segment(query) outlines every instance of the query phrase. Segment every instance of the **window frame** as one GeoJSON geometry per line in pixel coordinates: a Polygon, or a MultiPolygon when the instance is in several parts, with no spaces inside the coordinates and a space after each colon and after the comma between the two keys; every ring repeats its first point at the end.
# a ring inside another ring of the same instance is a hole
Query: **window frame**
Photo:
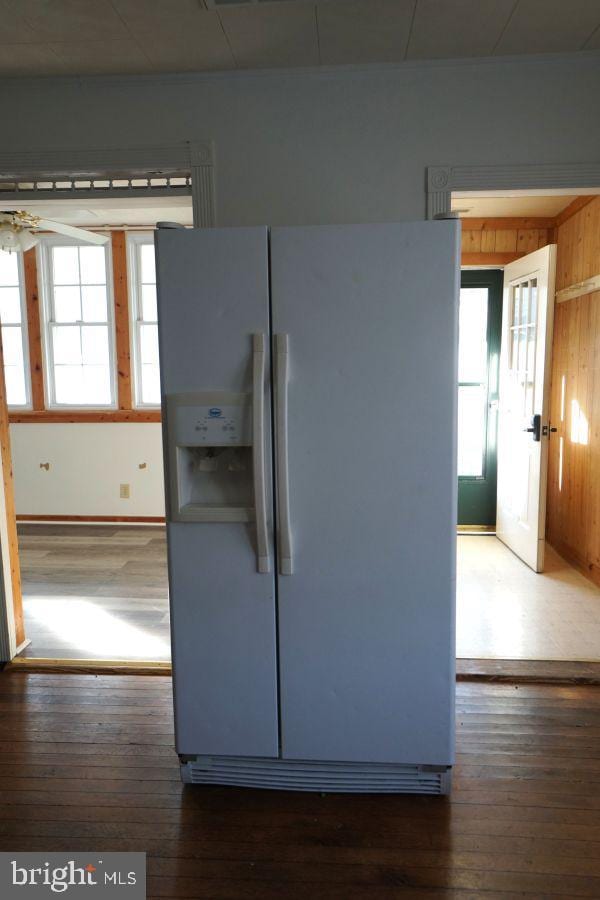
{"type": "Polygon", "coordinates": [[[8,411],[32,410],[31,369],[29,347],[28,311],[24,261],[23,252],[17,252],[18,282],[21,317],[20,326],[13,323],[0,323],[0,328],[15,328],[20,327],[21,331],[23,359],[25,394],[26,399],[24,404],[18,404],[8,403],[8,398],[6,394],[8,411]]]}
{"type": "MultiPolygon", "coordinates": [[[[116,359],[116,342],[112,250],[110,240],[102,246],[105,252],[106,288],[107,294],[107,318],[111,404],[82,404],[60,403],[55,400],[55,369],[51,336],[52,326],[58,324],[52,317],[54,310],[54,287],[52,276],[51,249],[58,246],[91,246],[88,242],[57,234],[42,235],[36,249],[39,279],[43,366],[45,375],[45,400],[46,410],[116,410],[118,406],[118,385],[116,359]]],[[[74,323],[62,323],[82,326],[89,323],[81,322],[74,323]]]]}
{"type": "Polygon", "coordinates": [[[139,317],[142,309],[141,298],[141,270],[140,249],[142,245],[154,245],[154,230],[143,231],[128,231],[126,236],[130,335],[130,345],[132,384],[132,405],[133,409],[150,410],[161,410],[161,399],[156,403],[145,402],[141,399],[142,391],[142,386],[140,324],[159,324],[139,317]]]}

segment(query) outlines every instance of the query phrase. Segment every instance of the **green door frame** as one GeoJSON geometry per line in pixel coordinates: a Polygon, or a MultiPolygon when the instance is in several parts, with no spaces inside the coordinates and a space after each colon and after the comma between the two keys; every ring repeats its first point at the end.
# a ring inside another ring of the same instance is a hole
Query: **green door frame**
{"type": "Polygon", "coordinates": [[[464,526],[487,526],[495,529],[496,513],[497,468],[497,417],[499,364],[501,340],[502,313],[503,271],[497,270],[461,270],[461,287],[488,288],[487,343],[488,348],[487,369],[486,427],[486,435],[483,465],[483,473],[482,477],[460,476],[458,480],[458,524],[464,526]]]}

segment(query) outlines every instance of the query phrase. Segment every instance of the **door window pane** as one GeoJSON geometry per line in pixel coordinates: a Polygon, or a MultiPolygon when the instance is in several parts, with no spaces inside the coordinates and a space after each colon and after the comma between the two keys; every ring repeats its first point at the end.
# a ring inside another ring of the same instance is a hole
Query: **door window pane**
{"type": "Polygon", "coordinates": [[[481,382],[486,379],[487,363],[487,326],[488,288],[462,288],[460,292],[459,321],[459,382],[481,382]]]}
{"type": "Polygon", "coordinates": [[[458,401],[458,476],[482,477],[485,444],[486,422],[486,399],[487,391],[483,385],[477,386],[459,386],[458,401]]]}
{"type": "Polygon", "coordinates": [[[486,441],[486,411],[488,356],[488,309],[489,287],[467,287],[460,290],[459,323],[459,384],[458,407],[458,474],[462,477],[481,478],[484,473],[484,453],[486,441]]]}

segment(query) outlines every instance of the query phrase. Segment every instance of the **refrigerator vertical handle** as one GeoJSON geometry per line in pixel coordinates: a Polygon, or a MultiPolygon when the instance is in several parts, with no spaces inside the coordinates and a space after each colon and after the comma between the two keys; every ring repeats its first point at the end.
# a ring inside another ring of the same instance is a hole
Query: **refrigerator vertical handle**
{"type": "Polygon", "coordinates": [[[253,334],[253,341],[253,469],[255,512],[257,548],[257,572],[262,573],[270,573],[270,563],[267,524],[267,513],[265,467],[264,389],[265,377],[265,334],[253,334]]]}
{"type": "Polygon", "coordinates": [[[276,376],[275,380],[276,468],[279,567],[280,575],[291,575],[293,571],[292,544],[290,518],[288,466],[288,334],[276,334],[275,339],[275,362],[276,376]]]}

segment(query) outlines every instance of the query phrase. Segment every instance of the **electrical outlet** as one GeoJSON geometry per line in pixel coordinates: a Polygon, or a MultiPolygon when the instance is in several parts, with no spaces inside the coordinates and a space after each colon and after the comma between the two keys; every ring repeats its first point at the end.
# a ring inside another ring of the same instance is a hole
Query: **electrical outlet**
{"type": "Polygon", "coordinates": [[[130,499],[130,484],[120,484],[120,499],[130,499]]]}

